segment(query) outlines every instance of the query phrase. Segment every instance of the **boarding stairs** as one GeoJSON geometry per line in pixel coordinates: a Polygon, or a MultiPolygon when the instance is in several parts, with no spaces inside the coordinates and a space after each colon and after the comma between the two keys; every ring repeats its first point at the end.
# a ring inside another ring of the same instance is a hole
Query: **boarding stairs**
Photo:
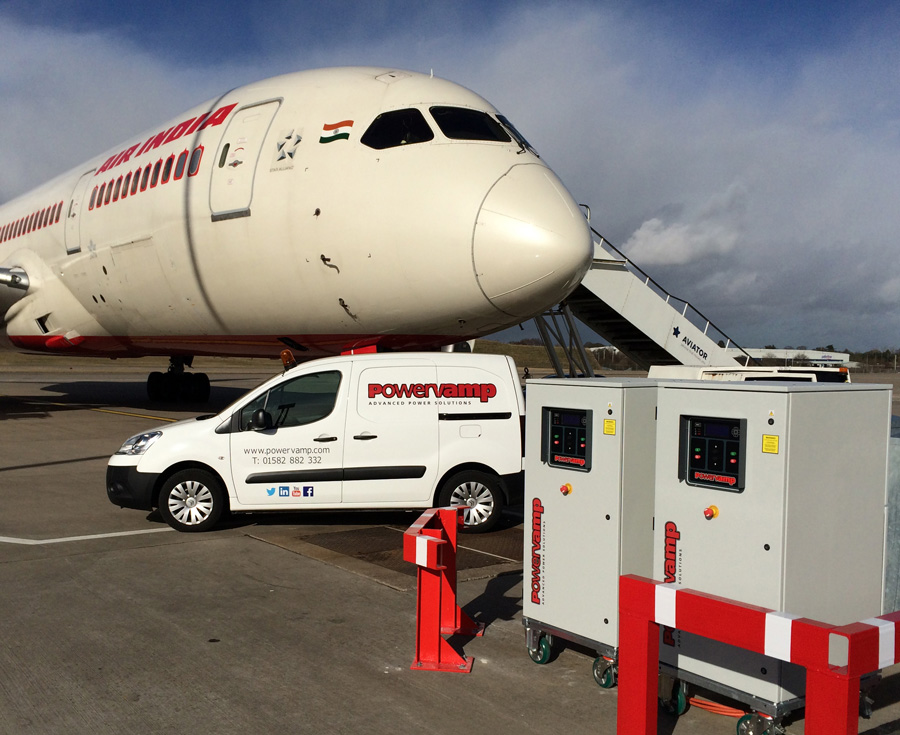
{"type": "Polygon", "coordinates": [[[575,291],[562,303],[534,319],[558,375],[594,375],[574,321],[577,318],[645,370],[653,365],[738,366],[752,364],[753,358],[686,301],[671,295],[602,236],[591,228],[599,240],[594,242],[595,253],[591,268],[575,291]],[[555,349],[556,345],[561,346],[569,369],[564,367],[555,349]]]}

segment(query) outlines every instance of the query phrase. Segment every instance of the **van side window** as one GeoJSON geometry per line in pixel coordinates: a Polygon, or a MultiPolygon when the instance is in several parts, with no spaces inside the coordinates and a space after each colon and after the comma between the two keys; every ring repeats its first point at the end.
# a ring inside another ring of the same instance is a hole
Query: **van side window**
{"type": "Polygon", "coordinates": [[[247,430],[253,413],[261,408],[265,410],[271,415],[274,426],[279,427],[301,426],[318,421],[328,416],[333,411],[341,381],[341,371],[325,371],[297,377],[278,384],[241,409],[240,420],[240,430],[247,430]]]}

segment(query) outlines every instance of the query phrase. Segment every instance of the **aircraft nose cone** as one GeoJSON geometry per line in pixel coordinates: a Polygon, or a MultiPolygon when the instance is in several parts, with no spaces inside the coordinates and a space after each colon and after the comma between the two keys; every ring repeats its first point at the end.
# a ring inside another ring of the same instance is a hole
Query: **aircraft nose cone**
{"type": "Polygon", "coordinates": [[[590,266],[593,250],[589,227],[577,204],[551,170],[539,164],[520,164],[513,167],[493,185],[482,205],[477,218],[473,239],[473,261],[477,280],[485,296],[501,311],[514,316],[529,317],[562,300],[577,286],[590,266]]]}

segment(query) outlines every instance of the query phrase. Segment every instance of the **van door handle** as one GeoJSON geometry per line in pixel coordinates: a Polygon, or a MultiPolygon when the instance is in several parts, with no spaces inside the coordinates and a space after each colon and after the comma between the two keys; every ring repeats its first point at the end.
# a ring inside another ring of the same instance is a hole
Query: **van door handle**
{"type": "Polygon", "coordinates": [[[337,441],[337,436],[331,436],[321,435],[318,437],[314,438],[314,442],[330,442],[337,441]]]}
{"type": "Polygon", "coordinates": [[[369,440],[376,439],[378,436],[367,431],[360,434],[354,435],[353,439],[358,440],[369,440]]]}

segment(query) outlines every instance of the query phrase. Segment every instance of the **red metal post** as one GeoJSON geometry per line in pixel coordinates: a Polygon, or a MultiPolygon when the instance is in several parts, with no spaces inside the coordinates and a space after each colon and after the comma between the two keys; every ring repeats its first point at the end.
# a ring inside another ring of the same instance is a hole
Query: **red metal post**
{"type": "Polygon", "coordinates": [[[806,703],[804,731],[808,735],[858,735],[860,684],[860,676],[853,677],[834,671],[818,670],[810,668],[807,672],[806,681],[806,703]]]}
{"type": "Polygon", "coordinates": [[[404,534],[404,559],[417,565],[417,610],[416,653],[411,669],[469,673],[475,659],[461,655],[444,639],[442,634],[482,635],[484,626],[473,622],[456,604],[456,537],[458,512],[454,509],[432,509],[423,514],[404,534]]]}
{"type": "Polygon", "coordinates": [[[438,509],[438,516],[444,533],[448,541],[451,552],[444,554],[443,561],[445,568],[442,574],[443,585],[442,592],[443,602],[441,612],[441,629],[443,634],[456,634],[478,636],[483,636],[484,624],[475,622],[457,605],[457,542],[459,525],[462,523],[464,506],[449,508],[438,509]]]}
{"type": "Polygon", "coordinates": [[[657,734],[658,714],[659,625],[652,621],[655,602],[655,589],[651,580],[629,575],[620,577],[620,594],[617,727],[617,735],[653,735],[657,734]]]}

